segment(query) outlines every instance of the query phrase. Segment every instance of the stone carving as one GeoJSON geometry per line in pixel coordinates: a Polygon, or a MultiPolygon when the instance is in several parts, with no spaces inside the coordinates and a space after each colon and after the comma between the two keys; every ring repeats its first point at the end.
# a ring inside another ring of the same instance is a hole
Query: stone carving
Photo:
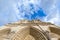
{"type": "Polygon", "coordinates": [[[0,27],[0,40],[60,40],[60,31],[59,33],[60,29],[60,28],[55,25],[50,23],[44,22],[37,20],[27,21],[29,20],[22,20],[14,23],[10,23],[4,26],[0,27]],[[54,32],[54,30],[55,30],[55,31],[54,32]],[[58,32],[58,30],[59,30],[59,31],[58,32]]]}

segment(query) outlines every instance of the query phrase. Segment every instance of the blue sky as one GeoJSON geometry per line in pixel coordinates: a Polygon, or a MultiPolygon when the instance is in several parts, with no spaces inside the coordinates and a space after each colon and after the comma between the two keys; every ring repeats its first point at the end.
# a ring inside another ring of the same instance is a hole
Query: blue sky
{"type": "Polygon", "coordinates": [[[29,20],[38,19],[42,21],[49,22],[53,23],[57,25],[60,25],[60,0],[0,0],[0,25],[2,25],[13,22],[20,20],[25,19],[29,20]]]}

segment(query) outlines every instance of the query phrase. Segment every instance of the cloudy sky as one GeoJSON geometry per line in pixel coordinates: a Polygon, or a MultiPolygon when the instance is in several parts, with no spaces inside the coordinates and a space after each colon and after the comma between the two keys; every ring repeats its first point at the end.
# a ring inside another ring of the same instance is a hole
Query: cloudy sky
{"type": "Polygon", "coordinates": [[[42,21],[49,22],[53,23],[57,25],[60,25],[60,0],[0,0],[0,25],[2,25],[13,22],[20,20],[25,19],[29,20],[38,19],[42,21]]]}

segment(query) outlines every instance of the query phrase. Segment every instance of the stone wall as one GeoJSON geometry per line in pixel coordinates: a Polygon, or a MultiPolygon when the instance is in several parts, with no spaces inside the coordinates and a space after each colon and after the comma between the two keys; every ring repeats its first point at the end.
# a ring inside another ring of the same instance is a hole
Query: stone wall
{"type": "Polygon", "coordinates": [[[26,27],[25,27],[21,29],[13,36],[12,40],[25,40],[26,37],[28,38],[26,39],[28,40],[28,39],[31,40],[31,36],[30,39],[28,37],[27,36],[29,35],[30,35],[36,40],[48,40],[48,39],[45,34],[41,33],[43,32],[38,29],[33,27],[28,27],[30,26],[26,27]]]}
{"type": "Polygon", "coordinates": [[[24,40],[27,35],[29,35],[29,27],[25,27],[23,28],[16,33],[12,38],[12,40],[24,40]]]}

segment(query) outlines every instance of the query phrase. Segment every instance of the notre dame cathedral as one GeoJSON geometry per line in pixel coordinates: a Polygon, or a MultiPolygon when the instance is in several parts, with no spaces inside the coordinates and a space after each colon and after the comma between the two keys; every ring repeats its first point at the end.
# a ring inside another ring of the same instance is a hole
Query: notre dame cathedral
{"type": "Polygon", "coordinates": [[[0,27],[0,40],[60,40],[60,27],[57,26],[51,23],[47,22],[43,22],[39,20],[34,20],[30,21],[26,20],[21,20],[13,23],[9,23],[5,25],[0,27]]]}

